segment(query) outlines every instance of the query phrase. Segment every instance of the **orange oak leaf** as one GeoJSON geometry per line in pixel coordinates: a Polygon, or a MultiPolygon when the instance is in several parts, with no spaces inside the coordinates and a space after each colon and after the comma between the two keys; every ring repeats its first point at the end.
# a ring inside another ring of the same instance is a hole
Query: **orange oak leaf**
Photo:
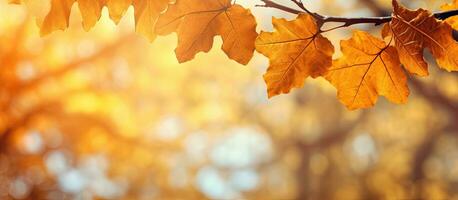
{"type": "Polygon", "coordinates": [[[409,90],[407,84],[407,77],[402,68],[397,52],[395,48],[386,44],[383,40],[376,38],[368,33],[361,31],[355,31],[351,39],[347,40],[341,41],[341,48],[343,57],[333,62],[333,65],[325,76],[327,80],[337,88],[339,100],[351,110],[372,107],[376,102],[379,95],[385,96],[390,101],[396,103],[405,103],[409,94],[409,90]]]}
{"type": "MultiPolygon", "coordinates": [[[[105,0],[105,4],[109,11],[110,18],[117,24],[125,13],[129,7],[132,3],[132,0],[105,0]]],[[[161,1],[163,0],[159,0],[157,1],[161,1]]]]}
{"type": "Polygon", "coordinates": [[[212,48],[213,44],[214,36],[221,35],[223,42],[222,48],[229,58],[234,60],[242,64],[247,64],[252,58],[254,51],[254,41],[257,36],[256,27],[256,20],[249,10],[242,7],[236,4],[232,4],[230,0],[180,0],[170,6],[166,13],[160,16],[156,28],[157,33],[165,35],[175,31],[178,36],[178,45],[175,51],[179,62],[185,62],[194,58],[197,53],[202,52],[207,52],[212,48]]]}
{"type": "Polygon", "coordinates": [[[304,14],[300,14],[295,20],[291,21],[273,18],[273,25],[276,31],[274,32],[262,32],[256,40],[256,50],[270,59],[270,65],[264,77],[266,83],[268,88],[268,96],[271,97],[284,93],[289,93],[291,89],[302,87],[306,78],[310,76],[314,78],[323,75],[332,64],[332,56],[334,52],[334,47],[328,39],[322,36],[316,23],[310,15],[304,14]]]}
{"type": "Polygon", "coordinates": [[[393,4],[394,10],[391,22],[385,26],[382,32],[384,37],[391,36],[394,38],[396,49],[398,50],[401,62],[407,70],[411,73],[423,76],[428,76],[428,68],[423,56],[423,52],[425,48],[428,48],[436,59],[440,67],[448,71],[458,71],[458,45],[452,36],[452,29],[450,25],[442,21],[438,20],[428,11],[423,9],[419,9],[415,11],[410,10],[403,7],[395,0],[393,0],[393,4]]]}
{"type": "Polygon", "coordinates": [[[49,12],[44,19],[44,20],[41,25],[41,30],[40,34],[42,35],[46,35],[56,30],[64,30],[68,28],[71,9],[74,2],[74,0],[51,0],[51,7],[49,12]]]}
{"type": "MultiPolygon", "coordinates": [[[[96,24],[96,22],[100,19],[103,7],[105,6],[109,9],[110,18],[117,24],[125,13],[129,7],[132,3],[132,0],[76,0],[79,6],[79,9],[82,15],[83,21],[83,26],[87,32],[89,30],[96,24]]],[[[159,13],[160,11],[156,11],[159,13]]],[[[160,2],[162,1],[157,1],[160,2]]]]}
{"type": "Polygon", "coordinates": [[[152,41],[154,40],[156,36],[155,29],[156,23],[161,13],[166,10],[168,3],[169,5],[170,0],[133,0],[133,6],[135,11],[136,31],[141,34],[145,35],[147,37],[152,41]]]}
{"type": "MultiPolygon", "coordinates": [[[[458,9],[458,0],[453,0],[453,2],[451,3],[445,4],[441,6],[441,10],[447,11],[450,10],[454,10],[458,9]]],[[[456,16],[452,16],[454,17],[450,17],[445,20],[447,23],[451,25],[453,29],[458,29],[458,17],[456,16]]]]}
{"type": "Polygon", "coordinates": [[[79,7],[83,20],[83,28],[87,31],[91,29],[101,17],[102,9],[104,7],[104,3],[103,1],[93,0],[78,0],[78,3],[79,7]]]}
{"type": "Polygon", "coordinates": [[[57,30],[64,30],[68,28],[71,9],[75,3],[77,3],[83,19],[83,26],[86,31],[90,30],[100,19],[103,7],[108,7],[111,19],[116,23],[118,23],[120,19],[126,12],[130,5],[133,5],[135,14],[136,31],[150,39],[152,41],[155,39],[156,35],[154,31],[157,20],[159,16],[167,7],[171,0],[153,0],[155,1],[147,0],[50,0],[50,10],[44,18],[43,22],[41,22],[41,35],[46,35],[57,30]]]}

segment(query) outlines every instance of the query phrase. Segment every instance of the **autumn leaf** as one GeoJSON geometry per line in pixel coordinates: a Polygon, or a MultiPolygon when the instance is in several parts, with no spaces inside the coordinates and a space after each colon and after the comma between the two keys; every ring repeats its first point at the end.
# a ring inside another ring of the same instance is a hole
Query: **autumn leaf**
{"type": "Polygon", "coordinates": [[[193,59],[198,52],[207,52],[212,48],[214,36],[218,35],[222,36],[223,44],[222,48],[229,58],[246,65],[252,58],[254,51],[254,41],[257,36],[256,27],[256,20],[249,10],[244,8],[239,5],[231,3],[231,0],[181,0],[170,6],[166,13],[160,16],[155,30],[160,34],[165,35],[174,32],[178,34],[178,45],[176,49],[176,54],[179,62],[185,62],[193,59]]]}
{"type": "Polygon", "coordinates": [[[155,26],[158,19],[162,11],[165,11],[170,0],[153,0],[155,1],[147,0],[133,0],[133,5],[135,12],[136,30],[137,32],[146,36],[152,41],[155,39],[155,26]]]}
{"type": "MultiPolygon", "coordinates": [[[[454,10],[458,9],[458,0],[453,0],[453,2],[451,3],[445,4],[441,6],[441,10],[447,11],[450,10],[454,10]]],[[[458,29],[458,17],[456,16],[452,16],[454,17],[450,17],[445,20],[447,23],[451,25],[453,29],[458,29]]]]}
{"type": "Polygon", "coordinates": [[[339,100],[351,110],[355,109],[372,107],[376,102],[379,94],[386,97],[389,100],[395,103],[405,103],[409,94],[409,90],[407,84],[407,78],[401,66],[396,49],[388,45],[383,41],[363,31],[355,31],[352,38],[348,40],[341,41],[341,48],[343,57],[333,62],[333,65],[325,77],[337,88],[339,100]]]}
{"type": "MultiPolygon", "coordinates": [[[[110,17],[115,23],[119,23],[120,20],[127,10],[132,3],[132,0],[105,0],[106,4],[107,9],[108,7],[110,17]]],[[[157,0],[158,2],[163,1],[161,0],[157,0]]],[[[98,0],[101,1],[103,0],[98,0]]]]}
{"type": "MultiPolygon", "coordinates": [[[[46,35],[57,30],[64,30],[68,28],[71,9],[75,2],[77,2],[83,19],[83,26],[86,31],[90,30],[100,19],[103,7],[108,7],[111,19],[116,23],[118,23],[120,19],[125,13],[130,5],[133,5],[135,14],[136,31],[150,39],[152,41],[155,39],[156,35],[154,31],[157,20],[159,16],[167,7],[171,0],[156,0],[152,1],[146,0],[51,0],[50,10],[49,11],[41,23],[41,35],[46,35]]],[[[15,1],[12,3],[19,3],[19,1],[15,1]]]]}
{"type": "Polygon", "coordinates": [[[104,5],[104,1],[84,0],[78,0],[78,4],[83,20],[83,28],[87,31],[91,29],[97,22],[100,18],[101,16],[101,12],[104,5]]]}
{"type": "Polygon", "coordinates": [[[44,19],[44,20],[41,25],[41,30],[40,34],[42,35],[46,35],[54,31],[59,30],[64,30],[68,28],[71,9],[73,4],[76,1],[72,0],[51,0],[51,7],[49,12],[44,19]]]}
{"type": "Polygon", "coordinates": [[[302,87],[306,78],[310,76],[315,78],[323,74],[332,65],[332,56],[334,52],[334,47],[328,39],[322,36],[316,23],[310,15],[302,14],[292,21],[287,21],[284,19],[279,19],[273,18],[273,25],[276,31],[271,33],[269,32],[262,32],[256,40],[256,50],[270,59],[270,65],[264,78],[268,88],[268,96],[271,97],[284,93],[289,93],[292,88],[297,88],[302,87]]]}
{"type": "MultiPolygon", "coordinates": [[[[56,30],[64,30],[68,27],[72,7],[77,3],[83,19],[83,27],[87,30],[91,29],[100,19],[103,7],[107,7],[112,20],[117,24],[129,7],[133,6],[135,14],[136,31],[153,41],[157,35],[177,34],[178,42],[175,52],[180,63],[192,60],[199,52],[208,52],[212,49],[215,36],[222,37],[222,49],[230,59],[242,64],[247,64],[251,59],[255,50],[269,58],[270,64],[264,76],[269,98],[285,93],[289,93],[292,89],[302,87],[307,78],[325,76],[338,90],[340,100],[350,109],[366,108],[375,104],[379,95],[384,96],[394,103],[404,103],[409,93],[406,83],[407,78],[404,69],[409,73],[424,76],[429,75],[428,66],[423,54],[425,49],[429,49],[440,67],[448,71],[458,71],[458,43],[453,39],[451,23],[455,26],[454,20],[441,21],[437,19],[443,19],[456,15],[457,11],[432,13],[424,9],[410,10],[399,4],[397,0],[392,0],[393,10],[392,16],[376,18],[372,17],[351,17],[327,16],[308,11],[301,1],[292,1],[303,11],[283,5],[271,0],[261,0],[264,4],[259,7],[274,8],[297,15],[297,19],[289,20],[273,18],[274,32],[256,33],[256,21],[250,10],[242,7],[233,0],[48,0],[44,2],[37,0],[8,0],[9,2],[30,4],[30,2],[46,4],[46,13],[41,28],[42,35],[48,34],[56,30]],[[382,30],[384,41],[364,32],[356,31],[351,39],[342,42],[343,57],[333,62],[334,46],[321,34],[343,28],[348,28],[357,24],[385,24],[382,30]],[[336,22],[342,24],[323,31],[324,25],[336,22]]],[[[445,10],[458,8],[458,0],[441,7],[445,10]]]]}
{"type": "Polygon", "coordinates": [[[436,59],[440,67],[448,71],[458,71],[458,46],[452,36],[452,28],[446,23],[437,19],[428,11],[423,9],[419,9],[415,11],[409,10],[399,5],[397,1],[393,0],[393,6],[394,10],[392,20],[389,24],[384,27],[383,33],[384,37],[393,36],[396,48],[398,50],[401,62],[407,70],[411,73],[423,76],[428,76],[428,68],[423,56],[423,52],[425,48],[428,48],[436,59]]]}

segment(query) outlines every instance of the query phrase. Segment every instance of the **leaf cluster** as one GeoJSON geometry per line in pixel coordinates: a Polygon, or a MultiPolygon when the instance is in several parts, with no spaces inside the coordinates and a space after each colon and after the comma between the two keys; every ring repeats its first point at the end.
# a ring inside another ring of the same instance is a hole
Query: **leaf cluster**
{"type": "MultiPolygon", "coordinates": [[[[428,76],[428,65],[424,58],[424,50],[428,49],[436,60],[440,68],[450,71],[458,71],[458,45],[452,36],[452,27],[458,26],[454,17],[445,20],[437,19],[436,15],[425,9],[411,10],[404,7],[396,0],[392,0],[393,16],[376,19],[326,17],[309,11],[300,0],[291,0],[303,11],[297,11],[275,3],[270,0],[262,0],[267,4],[263,7],[272,7],[297,14],[297,18],[291,21],[273,18],[274,32],[256,32],[256,20],[250,11],[230,0],[87,0],[50,0],[50,10],[40,23],[41,34],[45,35],[57,30],[65,30],[69,25],[69,19],[72,6],[77,3],[83,18],[83,26],[87,30],[93,27],[100,18],[103,7],[107,7],[113,21],[118,22],[129,6],[133,6],[135,13],[136,31],[154,41],[157,35],[178,34],[178,43],[175,51],[178,62],[185,62],[193,59],[197,53],[210,51],[215,36],[219,36],[223,39],[222,49],[229,58],[245,65],[252,59],[255,50],[270,59],[270,65],[264,76],[269,97],[289,92],[294,88],[302,87],[307,78],[323,77],[336,87],[339,99],[348,109],[355,109],[373,107],[379,96],[383,96],[395,103],[406,103],[409,93],[407,82],[408,75],[428,76]],[[344,28],[361,23],[384,24],[380,38],[360,30],[354,30],[353,35],[350,39],[341,41],[342,57],[333,60],[335,49],[332,43],[325,37],[325,33],[340,28],[344,28]],[[328,22],[343,22],[343,25],[323,31],[323,25],[328,22]]],[[[458,8],[458,0],[443,6],[443,10],[454,10],[458,8]]],[[[27,5],[37,4],[36,0],[22,0],[27,5]]],[[[10,0],[14,3],[21,3],[21,0],[10,0]]]]}

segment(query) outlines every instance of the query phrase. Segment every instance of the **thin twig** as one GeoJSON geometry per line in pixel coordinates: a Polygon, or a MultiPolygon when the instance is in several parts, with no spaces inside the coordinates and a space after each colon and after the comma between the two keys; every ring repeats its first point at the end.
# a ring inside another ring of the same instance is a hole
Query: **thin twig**
{"type": "Polygon", "coordinates": [[[317,13],[312,12],[308,10],[302,2],[301,0],[290,0],[294,3],[300,8],[307,13],[313,16],[313,17],[318,19],[319,18],[323,18],[323,16],[317,13]]]}
{"type": "Polygon", "coordinates": [[[256,7],[274,8],[277,9],[290,13],[295,14],[305,13],[302,11],[298,10],[279,4],[274,2],[270,0],[260,0],[265,4],[260,5],[256,5],[256,7]]]}
{"type": "Polygon", "coordinates": [[[109,44],[108,44],[93,54],[87,57],[82,58],[66,64],[58,68],[57,70],[46,73],[33,79],[23,83],[17,90],[16,92],[27,90],[34,87],[47,80],[51,77],[58,77],[77,68],[84,67],[84,64],[91,62],[109,54],[112,54],[117,49],[121,46],[128,43],[134,35],[126,35],[109,44]]]}
{"type": "MultiPolygon", "coordinates": [[[[375,17],[356,17],[358,18],[350,17],[328,16],[321,15],[310,11],[304,6],[300,0],[290,0],[294,3],[303,10],[303,11],[288,7],[277,3],[272,0],[260,0],[265,4],[261,5],[257,5],[257,7],[275,8],[289,13],[296,14],[307,13],[314,17],[320,27],[324,24],[328,22],[334,22],[345,23],[338,28],[346,27],[358,24],[369,24],[380,25],[391,21],[392,16],[375,17]]],[[[435,18],[442,20],[446,19],[450,17],[458,15],[458,10],[451,10],[449,11],[437,12],[433,14],[435,18]]]]}

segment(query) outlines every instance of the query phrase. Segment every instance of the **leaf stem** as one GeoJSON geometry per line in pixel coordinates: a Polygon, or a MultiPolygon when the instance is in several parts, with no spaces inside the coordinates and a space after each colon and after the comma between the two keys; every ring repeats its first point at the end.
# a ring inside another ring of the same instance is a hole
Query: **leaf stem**
{"type": "MultiPolygon", "coordinates": [[[[347,17],[331,16],[327,16],[312,12],[307,9],[303,4],[301,0],[290,0],[303,10],[299,10],[282,5],[278,3],[274,2],[274,0],[260,0],[265,4],[261,5],[257,5],[257,7],[275,8],[289,13],[296,14],[307,13],[314,17],[318,24],[321,28],[325,23],[332,22],[336,22],[345,23],[342,25],[335,28],[340,28],[347,27],[358,24],[374,24],[375,26],[383,24],[391,21],[392,16],[375,17],[347,17]]],[[[458,10],[451,10],[447,11],[437,12],[433,14],[435,18],[442,20],[446,19],[450,17],[458,15],[458,10]]]]}

